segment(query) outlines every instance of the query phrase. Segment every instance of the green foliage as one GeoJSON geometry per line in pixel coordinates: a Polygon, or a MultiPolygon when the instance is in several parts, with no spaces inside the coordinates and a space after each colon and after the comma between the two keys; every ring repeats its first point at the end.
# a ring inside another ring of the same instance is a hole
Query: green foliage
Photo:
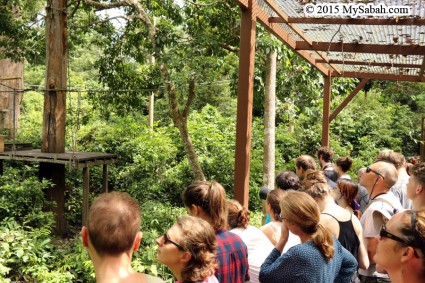
{"type": "Polygon", "coordinates": [[[49,182],[45,181],[39,182],[36,177],[27,176],[26,174],[21,175],[21,171],[10,169],[5,174],[0,176],[0,220],[7,219],[13,219],[25,227],[38,228],[49,231],[52,224],[52,214],[43,212],[43,208],[47,202],[44,198],[43,189],[50,186],[49,182]],[[24,180],[20,178],[24,176],[24,180]]]}

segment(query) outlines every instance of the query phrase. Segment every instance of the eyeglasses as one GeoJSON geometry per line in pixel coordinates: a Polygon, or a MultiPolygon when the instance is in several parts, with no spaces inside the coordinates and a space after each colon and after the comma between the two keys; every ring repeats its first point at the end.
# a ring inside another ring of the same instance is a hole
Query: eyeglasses
{"type": "Polygon", "coordinates": [[[164,245],[168,243],[170,243],[176,246],[179,250],[184,251],[185,251],[185,248],[179,244],[171,240],[167,234],[168,233],[164,233],[163,237],[164,241],[163,243],[164,245]]]}
{"type": "Polygon", "coordinates": [[[365,172],[368,173],[372,172],[381,177],[383,178],[381,179],[385,179],[384,176],[375,170],[370,168],[371,167],[367,167],[365,172]]]}
{"type": "Polygon", "coordinates": [[[379,234],[379,236],[382,238],[388,238],[401,243],[406,246],[408,246],[409,245],[407,241],[402,239],[399,237],[387,231],[386,228],[385,224],[384,223],[381,227],[379,234]]]}

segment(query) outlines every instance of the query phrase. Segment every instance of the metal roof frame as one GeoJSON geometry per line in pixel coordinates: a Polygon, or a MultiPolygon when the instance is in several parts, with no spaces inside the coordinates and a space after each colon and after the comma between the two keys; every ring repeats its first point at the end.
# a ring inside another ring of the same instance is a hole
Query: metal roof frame
{"type": "Polygon", "coordinates": [[[244,206],[248,206],[252,113],[253,91],[253,75],[255,54],[256,26],[257,21],[292,50],[302,57],[325,76],[322,131],[322,145],[329,145],[329,124],[338,114],[364,86],[371,79],[417,82],[425,82],[425,1],[393,0],[378,1],[374,0],[340,0],[315,1],[305,0],[233,0],[240,6],[241,14],[240,49],[237,118],[237,133],[235,155],[235,196],[244,206]],[[372,15],[357,15],[354,19],[350,15],[324,14],[320,17],[314,17],[304,14],[304,8],[308,5],[316,7],[334,5],[370,5],[403,6],[409,8],[410,14],[401,16],[386,14],[372,15]],[[362,80],[349,96],[331,113],[330,105],[332,77],[358,78],[362,80]]]}

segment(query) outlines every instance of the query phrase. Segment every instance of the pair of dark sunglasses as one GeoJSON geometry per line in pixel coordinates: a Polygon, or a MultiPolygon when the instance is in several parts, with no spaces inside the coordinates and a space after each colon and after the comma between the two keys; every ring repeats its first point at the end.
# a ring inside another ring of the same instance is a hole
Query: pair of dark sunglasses
{"type": "Polygon", "coordinates": [[[381,227],[379,234],[380,238],[388,238],[401,243],[406,246],[410,245],[409,244],[406,240],[402,239],[399,237],[387,231],[386,228],[385,224],[384,223],[381,227]]]}
{"type": "Polygon", "coordinates": [[[163,243],[164,245],[168,243],[170,243],[176,246],[179,250],[184,251],[185,251],[185,248],[181,245],[171,240],[167,234],[166,232],[163,236],[164,241],[163,243]]]}
{"type": "Polygon", "coordinates": [[[369,167],[367,167],[365,172],[368,173],[372,172],[381,177],[383,178],[381,179],[385,179],[384,176],[375,170],[369,167]]]}
{"type": "Polygon", "coordinates": [[[399,237],[387,231],[386,228],[385,224],[383,224],[380,230],[379,235],[381,239],[385,237],[401,243],[406,246],[410,246],[415,248],[419,248],[425,255],[425,244],[416,228],[416,214],[417,212],[413,210],[412,212],[411,221],[411,225],[410,229],[407,229],[412,235],[415,238],[412,240],[406,240],[399,237]]]}

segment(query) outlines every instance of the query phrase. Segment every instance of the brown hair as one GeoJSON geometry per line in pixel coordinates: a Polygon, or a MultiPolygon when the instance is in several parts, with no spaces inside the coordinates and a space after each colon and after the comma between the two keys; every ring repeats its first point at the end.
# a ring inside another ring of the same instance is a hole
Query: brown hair
{"type": "Polygon", "coordinates": [[[333,160],[334,153],[333,152],[330,148],[326,146],[322,146],[317,149],[317,157],[320,158],[320,155],[324,161],[327,162],[332,162],[333,160]]]}
{"type": "Polygon", "coordinates": [[[275,190],[270,191],[268,195],[266,200],[268,204],[270,204],[273,215],[276,220],[277,221],[281,221],[280,215],[281,213],[280,203],[283,198],[285,194],[286,193],[282,190],[279,189],[275,190]]]}
{"type": "Polygon", "coordinates": [[[211,225],[212,225],[214,229],[222,229],[226,227],[227,221],[226,194],[224,188],[217,182],[213,181],[209,182],[203,181],[198,181],[188,186],[182,193],[182,197],[184,205],[189,208],[193,205],[201,207],[204,212],[210,217],[212,221],[211,225]]]}
{"type": "Polygon", "coordinates": [[[409,245],[420,250],[419,256],[422,260],[422,268],[423,266],[422,273],[425,277],[425,210],[419,211],[408,210],[403,212],[403,217],[401,221],[401,225],[399,227],[399,231],[402,233],[403,237],[409,245]],[[412,221],[412,220],[413,215],[415,216],[414,227],[412,221]]]}
{"type": "Polygon", "coordinates": [[[347,202],[353,210],[355,215],[359,218],[361,217],[361,213],[360,211],[355,209],[355,200],[359,189],[358,184],[350,180],[344,179],[339,179],[337,183],[337,186],[340,191],[341,195],[347,202]]]}
{"type": "Polygon", "coordinates": [[[295,164],[297,168],[302,168],[303,170],[312,169],[316,170],[316,164],[314,160],[314,158],[309,155],[302,155],[295,159],[295,164]]]}
{"type": "Polygon", "coordinates": [[[388,162],[394,165],[396,169],[400,169],[404,164],[405,163],[405,159],[403,155],[401,153],[388,149],[384,149],[386,150],[381,150],[378,154],[377,159],[376,157],[375,162],[381,161],[388,162]]]}
{"type": "Polygon", "coordinates": [[[305,174],[305,178],[303,180],[301,184],[305,190],[309,189],[310,187],[317,183],[320,183],[327,184],[327,181],[323,171],[315,170],[308,169],[305,174]]]}
{"type": "Polygon", "coordinates": [[[216,265],[216,239],[214,230],[208,222],[199,218],[188,216],[180,216],[176,223],[180,230],[182,237],[179,242],[185,250],[191,254],[191,258],[184,268],[182,269],[181,274],[183,281],[201,281],[214,274],[216,265]]]}
{"type": "Polygon", "coordinates": [[[139,203],[134,199],[130,197],[127,193],[119,192],[103,193],[97,197],[90,208],[87,227],[90,241],[99,255],[117,255],[126,252],[132,248],[135,238],[140,229],[141,220],[139,203]]]}
{"type": "Polygon", "coordinates": [[[311,196],[303,192],[295,191],[290,190],[286,193],[281,202],[281,206],[282,216],[289,221],[294,223],[305,233],[312,236],[312,241],[322,253],[327,260],[329,260],[334,256],[333,237],[329,230],[319,223],[320,219],[320,211],[317,203],[311,196]]]}
{"type": "Polygon", "coordinates": [[[302,188],[299,177],[293,172],[291,171],[281,171],[277,176],[275,180],[276,184],[279,189],[286,190],[290,189],[297,190],[301,190],[302,188]]]}
{"type": "Polygon", "coordinates": [[[414,165],[413,164],[412,168],[409,168],[409,172],[408,170],[410,176],[414,176],[417,181],[422,185],[425,185],[425,163],[418,163],[414,165]]]}
{"type": "Polygon", "coordinates": [[[250,218],[250,214],[249,210],[245,208],[236,200],[232,199],[228,199],[227,201],[228,215],[228,224],[232,229],[235,228],[240,228],[245,229],[248,227],[250,218]]]}
{"type": "Polygon", "coordinates": [[[350,170],[352,165],[352,159],[349,157],[341,157],[336,160],[336,165],[341,168],[341,169],[344,173],[350,170]]]}
{"type": "Polygon", "coordinates": [[[305,192],[314,198],[323,199],[330,194],[330,187],[326,184],[328,183],[317,182],[315,183],[314,183],[310,186],[311,187],[305,188],[304,192],[305,192]]]}

